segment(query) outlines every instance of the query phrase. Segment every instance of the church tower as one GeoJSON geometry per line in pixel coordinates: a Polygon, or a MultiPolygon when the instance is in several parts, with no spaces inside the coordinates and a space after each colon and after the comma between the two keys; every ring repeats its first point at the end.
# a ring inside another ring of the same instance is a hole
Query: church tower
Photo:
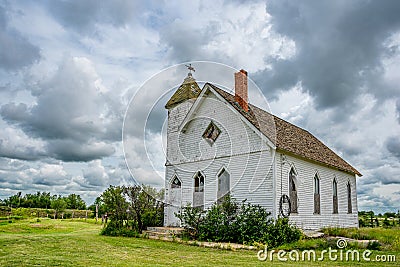
{"type": "Polygon", "coordinates": [[[183,190],[188,190],[187,184],[185,189],[183,189],[181,178],[176,174],[175,165],[184,160],[179,147],[180,134],[179,127],[185,118],[196,99],[200,95],[201,90],[191,73],[194,69],[190,65],[188,65],[189,73],[180,86],[168,101],[165,107],[168,111],[167,141],[165,183],[165,199],[167,204],[164,210],[164,226],[180,226],[180,221],[176,218],[175,214],[180,212],[180,208],[182,205],[182,195],[183,190]]]}
{"type": "Polygon", "coordinates": [[[193,77],[191,71],[194,70],[191,66],[188,66],[189,72],[187,76],[183,82],[169,100],[165,106],[168,111],[167,144],[167,164],[176,163],[179,157],[179,146],[178,142],[179,138],[179,127],[189,111],[196,99],[200,95],[201,90],[195,79],[193,77]]]}

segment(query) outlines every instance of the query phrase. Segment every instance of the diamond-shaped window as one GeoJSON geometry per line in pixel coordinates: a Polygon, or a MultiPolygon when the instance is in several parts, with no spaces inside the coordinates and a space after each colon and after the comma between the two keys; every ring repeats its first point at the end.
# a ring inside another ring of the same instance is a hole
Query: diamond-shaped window
{"type": "Polygon", "coordinates": [[[220,134],[221,132],[219,128],[212,122],[210,122],[210,123],[205,131],[202,136],[212,145],[216,140],[220,134]]]}

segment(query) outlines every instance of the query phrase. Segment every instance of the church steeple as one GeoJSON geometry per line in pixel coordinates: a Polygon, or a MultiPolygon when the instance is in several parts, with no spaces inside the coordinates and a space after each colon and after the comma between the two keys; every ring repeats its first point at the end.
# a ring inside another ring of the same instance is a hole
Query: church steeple
{"type": "Polygon", "coordinates": [[[165,106],[166,109],[170,109],[183,102],[190,99],[194,99],[197,98],[201,91],[201,90],[196,81],[193,77],[192,75],[192,71],[195,71],[191,64],[189,66],[187,65],[189,72],[181,85],[169,100],[165,106]]]}

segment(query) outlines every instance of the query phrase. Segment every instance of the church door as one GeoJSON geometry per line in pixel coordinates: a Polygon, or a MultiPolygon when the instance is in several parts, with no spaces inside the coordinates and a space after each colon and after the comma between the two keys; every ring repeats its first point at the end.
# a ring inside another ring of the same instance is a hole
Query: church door
{"type": "Polygon", "coordinates": [[[177,218],[175,214],[179,214],[181,210],[181,204],[182,192],[182,188],[181,181],[175,176],[170,185],[169,193],[168,210],[168,226],[180,226],[180,222],[181,223],[179,218],[177,218]]]}

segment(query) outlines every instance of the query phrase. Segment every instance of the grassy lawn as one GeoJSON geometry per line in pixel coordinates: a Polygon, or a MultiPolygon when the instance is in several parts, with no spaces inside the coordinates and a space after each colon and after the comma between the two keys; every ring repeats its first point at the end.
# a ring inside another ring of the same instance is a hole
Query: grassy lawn
{"type": "Polygon", "coordinates": [[[272,266],[285,266],[289,265],[296,266],[360,266],[364,265],[375,266],[397,266],[400,259],[400,252],[386,251],[374,252],[373,257],[377,254],[395,254],[397,262],[378,263],[374,262],[333,262],[326,260],[322,262],[279,262],[275,257],[273,262],[268,261],[262,262],[258,260],[256,255],[257,251],[233,251],[200,247],[163,241],[138,238],[110,237],[99,236],[101,226],[92,221],[76,220],[59,220],[41,219],[39,223],[34,219],[6,223],[2,222],[0,226],[0,266],[272,266]]]}

